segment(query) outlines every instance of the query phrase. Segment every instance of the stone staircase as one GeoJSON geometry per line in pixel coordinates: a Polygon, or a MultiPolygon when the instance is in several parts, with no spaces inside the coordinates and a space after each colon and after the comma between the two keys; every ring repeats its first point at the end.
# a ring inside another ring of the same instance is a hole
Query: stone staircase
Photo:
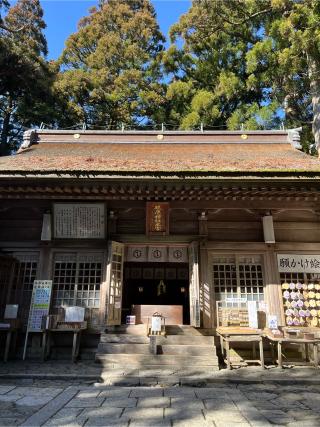
{"type": "Polygon", "coordinates": [[[146,334],[146,325],[134,325],[130,326],[122,325],[109,328],[101,336],[96,355],[96,361],[102,365],[103,371],[101,376],[105,383],[116,385],[173,385],[194,382],[201,383],[213,375],[219,368],[214,339],[208,330],[203,330],[184,325],[166,326],[166,336],[157,336],[152,348],[150,339],[146,334]]]}

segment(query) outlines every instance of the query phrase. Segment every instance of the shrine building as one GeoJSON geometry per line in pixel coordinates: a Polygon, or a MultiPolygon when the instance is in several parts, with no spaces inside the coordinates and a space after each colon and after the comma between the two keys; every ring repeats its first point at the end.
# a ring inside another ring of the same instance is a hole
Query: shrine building
{"type": "Polygon", "coordinates": [[[84,306],[89,333],[98,334],[108,326],[125,324],[129,315],[136,315],[137,322],[160,307],[170,324],[183,324],[214,331],[217,324],[217,302],[257,301],[259,311],[276,317],[279,325],[286,325],[280,284],[284,281],[318,281],[320,277],[320,160],[300,151],[298,130],[250,131],[129,131],[50,130],[28,130],[24,135],[24,143],[17,154],[0,158],[0,250],[1,254],[0,319],[6,304],[18,304],[21,323],[26,325],[34,279],[53,281],[50,313],[54,313],[61,307],[84,306]]]}

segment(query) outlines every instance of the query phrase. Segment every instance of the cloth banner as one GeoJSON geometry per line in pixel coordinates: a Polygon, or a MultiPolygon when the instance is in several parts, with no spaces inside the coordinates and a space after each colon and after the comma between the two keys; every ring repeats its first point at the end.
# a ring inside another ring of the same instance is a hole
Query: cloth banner
{"type": "Polygon", "coordinates": [[[184,263],[188,263],[188,248],[180,246],[153,246],[131,245],[127,247],[126,262],[161,262],[184,263]]]}
{"type": "Polygon", "coordinates": [[[145,246],[128,246],[127,249],[127,254],[126,261],[129,262],[146,262],[148,261],[147,252],[147,247],[145,246]]]}
{"type": "Polygon", "coordinates": [[[167,257],[168,250],[167,252],[167,247],[159,246],[157,247],[149,246],[148,251],[148,261],[151,262],[167,262],[168,260],[168,255],[167,257]]]}
{"type": "Polygon", "coordinates": [[[169,247],[169,256],[168,258],[169,262],[182,263],[188,263],[188,254],[187,247],[182,247],[176,246],[178,247],[169,247]]]}

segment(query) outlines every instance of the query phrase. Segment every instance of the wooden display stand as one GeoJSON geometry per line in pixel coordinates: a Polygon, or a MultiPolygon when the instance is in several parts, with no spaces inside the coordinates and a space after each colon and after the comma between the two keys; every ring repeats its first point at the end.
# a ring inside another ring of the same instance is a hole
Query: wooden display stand
{"type": "Polygon", "coordinates": [[[13,350],[15,353],[16,347],[16,345],[18,330],[20,326],[20,322],[16,319],[7,319],[1,324],[9,326],[6,326],[0,327],[0,332],[7,334],[6,335],[6,339],[3,362],[7,362],[9,354],[12,338],[13,336],[13,350]]]}
{"type": "Polygon", "coordinates": [[[47,360],[50,356],[52,336],[53,333],[73,333],[73,342],[71,359],[74,363],[78,358],[79,354],[81,337],[82,331],[87,330],[87,322],[86,321],[82,322],[79,322],[79,325],[72,322],[58,322],[57,327],[51,329],[47,329],[43,330],[42,335],[42,357],[43,361],[47,360]]]}
{"type": "Polygon", "coordinates": [[[248,312],[244,307],[221,307],[221,301],[216,302],[217,312],[217,327],[216,331],[220,339],[221,350],[228,369],[232,369],[232,365],[230,355],[230,348],[234,343],[251,342],[252,346],[253,359],[245,360],[246,363],[258,363],[264,369],[263,338],[262,330],[249,327],[248,312]],[[259,359],[257,359],[256,350],[256,342],[259,346],[259,359]]]}
{"type": "Polygon", "coordinates": [[[281,304],[283,315],[287,326],[280,328],[280,335],[276,336],[268,329],[265,330],[265,337],[269,340],[271,347],[273,361],[277,363],[280,368],[284,366],[283,353],[286,344],[294,344],[301,345],[304,349],[305,357],[305,361],[288,361],[289,364],[300,365],[311,364],[317,368],[319,364],[318,357],[318,347],[320,343],[320,297],[320,285],[311,283],[289,283],[283,282],[280,286],[280,294],[283,299],[281,304]],[[309,344],[312,348],[313,358],[313,363],[309,359],[309,344]],[[315,322],[316,326],[311,325],[315,322]],[[277,357],[274,356],[277,351],[277,357]]]}
{"type": "MultiPolygon", "coordinates": [[[[304,347],[305,355],[305,362],[288,362],[289,364],[300,365],[305,365],[310,363],[309,357],[309,350],[308,346],[311,345],[313,352],[313,362],[311,362],[312,365],[317,368],[319,364],[318,361],[318,346],[320,343],[320,338],[303,338],[302,334],[297,336],[284,336],[277,337],[270,333],[270,330],[265,330],[265,337],[270,341],[273,362],[278,364],[278,368],[283,368],[283,351],[285,344],[298,344],[304,347]],[[274,356],[277,351],[277,357],[274,356]]],[[[308,329],[307,327],[303,329],[308,329]]]]}

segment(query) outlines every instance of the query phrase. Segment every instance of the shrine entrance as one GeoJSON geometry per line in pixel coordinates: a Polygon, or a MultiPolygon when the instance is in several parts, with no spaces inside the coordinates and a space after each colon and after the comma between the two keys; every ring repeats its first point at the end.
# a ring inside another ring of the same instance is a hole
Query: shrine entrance
{"type": "Polygon", "coordinates": [[[148,245],[126,244],[111,241],[108,247],[107,272],[103,295],[102,304],[105,309],[105,318],[107,326],[124,324],[128,315],[135,315],[140,323],[145,323],[145,319],[157,311],[161,311],[171,324],[189,324],[196,327],[200,327],[199,279],[199,267],[198,242],[193,242],[188,245],[148,245]]]}
{"type": "Polygon", "coordinates": [[[122,323],[126,323],[126,315],[135,314],[138,322],[145,323],[146,312],[166,311],[169,323],[180,324],[190,324],[189,280],[189,265],[186,263],[138,263],[126,262],[124,265],[124,276],[122,306],[122,323]]]}

